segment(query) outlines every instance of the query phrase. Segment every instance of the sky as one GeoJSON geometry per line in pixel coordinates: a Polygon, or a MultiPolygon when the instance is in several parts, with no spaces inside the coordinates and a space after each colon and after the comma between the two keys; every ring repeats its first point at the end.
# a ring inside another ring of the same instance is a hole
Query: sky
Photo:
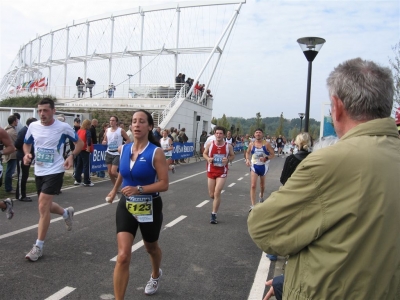
{"type": "MultiPolygon", "coordinates": [[[[231,117],[252,118],[260,111],[262,117],[277,117],[282,113],[286,119],[298,118],[298,113],[305,112],[308,63],[297,42],[298,38],[312,36],[324,38],[326,42],[312,64],[312,75],[310,117],[321,121],[321,113],[325,103],[329,102],[326,86],[326,79],[335,66],[346,60],[358,57],[368,60],[372,60],[384,66],[389,66],[389,59],[394,57],[393,46],[400,42],[400,1],[346,0],[325,1],[290,0],[249,0],[242,7],[222,61],[218,67],[220,76],[212,92],[214,96],[213,116],[219,118],[224,114],[231,117]]],[[[0,23],[0,72],[1,78],[7,72],[21,45],[27,43],[39,33],[44,34],[59,25],[75,20],[105,13],[126,9],[174,1],[154,0],[115,0],[111,2],[102,0],[70,1],[36,0],[33,5],[31,1],[23,0],[1,0],[0,5],[1,18],[0,23]]]]}

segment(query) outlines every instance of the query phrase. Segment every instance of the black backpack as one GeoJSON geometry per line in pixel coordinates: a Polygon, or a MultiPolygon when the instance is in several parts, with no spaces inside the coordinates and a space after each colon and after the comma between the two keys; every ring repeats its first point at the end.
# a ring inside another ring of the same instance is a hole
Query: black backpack
{"type": "Polygon", "coordinates": [[[306,156],[300,156],[296,157],[295,153],[291,155],[286,158],[284,166],[281,174],[280,181],[284,186],[286,182],[289,179],[296,169],[297,167],[300,163],[309,153],[308,152],[306,156]]]}

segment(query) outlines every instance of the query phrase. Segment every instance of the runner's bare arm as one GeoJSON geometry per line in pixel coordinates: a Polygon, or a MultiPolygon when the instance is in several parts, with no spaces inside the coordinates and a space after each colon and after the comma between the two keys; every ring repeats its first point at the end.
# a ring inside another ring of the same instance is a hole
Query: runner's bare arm
{"type": "Polygon", "coordinates": [[[232,162],[235,157],[234,151],[233,150],[233,146],[231,145],[228,146],[229,150],[228,161],[232,162]]]}
{"type": "Polygon", "coordinates": [[[122,137],[127,141],[130,141],[130,139],[125,130],[123,129],[122,128],[121,133],[122,137]]]}
{"type": "Polygon", "coordinates": [[[266,146],[270,154],[269,153],[268,159],[273,159],[275,156],[274,150],[271,145],[271,144],[267,142],[266,146]]]}
{"type": "Polygon", "coordinates": [[[213,162],[213,158],[211,158],[208,156],[209,150],[209,148],[211,143],[208,143],[203,152],[203,157],[208,163],[212,163],[213,162]]]}

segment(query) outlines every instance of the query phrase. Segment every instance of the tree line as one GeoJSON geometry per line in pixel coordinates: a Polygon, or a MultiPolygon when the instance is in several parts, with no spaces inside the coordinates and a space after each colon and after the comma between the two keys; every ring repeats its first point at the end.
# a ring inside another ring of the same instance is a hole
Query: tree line
{"type": "MultiPolygon", "coordinates": [[[[260,112],[258,112],[255,117],[246,119],[241,117],[227,117],[224,113],[221,118],[217,118],[213,117],[211,122],[212,124],[222,126],[232,131],[232,136],[237,134],[242,135],[248,134],[253,136],[255,129],[262,128],[266,137],[266,135],[275,136],[282,135],[289,139],[294,139],[300,131],[301,124],[304,131],[304,118],[302,122],[300,118],[289,119],[285,119],[283,113],[278,117],[262,117],[260,112]]],[[[313,139],[317,139],[319,137],[320,129],[320,122],[311,118],[309,121],[309,132],[313,139]]]]}

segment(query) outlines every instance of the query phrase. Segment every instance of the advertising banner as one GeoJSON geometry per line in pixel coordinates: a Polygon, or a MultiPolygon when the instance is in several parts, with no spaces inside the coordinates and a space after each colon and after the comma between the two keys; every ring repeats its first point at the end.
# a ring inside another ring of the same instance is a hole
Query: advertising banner
{"type": "Polygon", "coordinates": [[[194,152],[194,143],[192,142],[188,143],[184,143],[174,142],[173,145],[174,149],[173,150],[172,158],[173,160],[182,159],[189,157],[192,157],[194,152]]]}
{"type": "Polygon", "coordinates": [[[105,162],[105,154],[107,149],[107,145],[95,144],[94,147],[94,151],[90,156],[90,168],[91,172],[94,172],[107,170],[107,166],[105,162]]]}
{"type": "Polygon", "coordinates": [[[236,143],[233,149],[235,152],[239,152],[243,150],[243,142],[236,142],[236,143]]]}

